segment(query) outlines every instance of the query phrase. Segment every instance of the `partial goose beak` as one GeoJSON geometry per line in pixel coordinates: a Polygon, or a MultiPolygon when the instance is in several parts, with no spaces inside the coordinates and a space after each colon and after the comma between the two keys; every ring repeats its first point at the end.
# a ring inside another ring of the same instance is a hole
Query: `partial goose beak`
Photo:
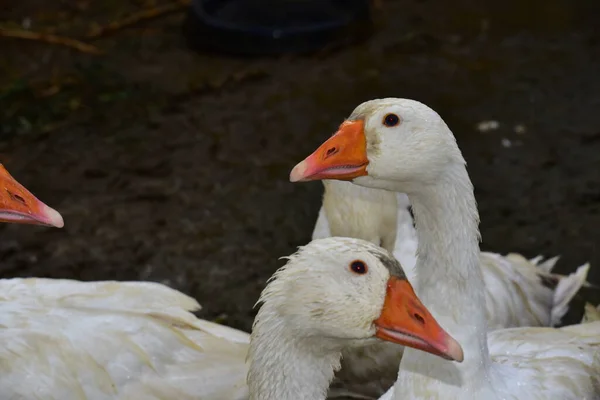
{"type": "Polygon", "coordinates": [[[367,175],[366,168],[369,162],[366,151],[366,140],[364,132],[364,120],[343,122],[336,133],[307,158],[295,166],[290,174],[290,182],[319,180],[326,179],[351,180],[357,177],[367,175]]]}
{"type": "Polygon", "coordinates": [[[428,352],[446,359],[462,362],[464,357],[460,344],[441,328],[437,322],[419,300],[409,282],[405,279],[391,276],[388,282],[387,291],[380,317],[373,322],[376,327],[376,337],[381,339],[428,352]]]}
{"type": "Polygon", "coordinates": [[[60,213],[45,204],[38,199],[11,176],[4,166],[0,164],[0,222],[41,225],[63,228],[64,222],[60,213]]]}

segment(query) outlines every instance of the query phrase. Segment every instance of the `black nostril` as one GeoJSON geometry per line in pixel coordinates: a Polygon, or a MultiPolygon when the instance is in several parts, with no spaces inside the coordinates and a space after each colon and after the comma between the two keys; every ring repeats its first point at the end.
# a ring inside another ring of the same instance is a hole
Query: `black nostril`
{"type": "Polygon", "coordinates": [[[414,313],[412,317],[422,325],[426,324],[424,318],[420,315],[416,313],[414,313]]]}
{"type": "Polygon", "coordinates": [[[12,200],[15,200],[23,204],[26,204],[26,202],[24,198],[17,194],[12,193],[11,191],[7,190],[7,191],[9,195],[12,200]]]}
{"type": "Polygon", "coordinates": [[[331,147],[333,148],[328,149],[326,153],[326,156],[330,156],[336,153],[337,153],[337,148],[335,147],[331,147]]]}

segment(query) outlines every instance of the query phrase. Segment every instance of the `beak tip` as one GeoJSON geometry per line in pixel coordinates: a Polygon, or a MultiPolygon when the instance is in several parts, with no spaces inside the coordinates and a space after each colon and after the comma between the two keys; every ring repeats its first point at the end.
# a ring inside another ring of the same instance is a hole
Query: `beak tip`
{"type": "Polygon", "coordinates": [[[57,228],[63,228],[64,226],[64,220],[61,214],[53,208],[46,206],[45,210],[45,215],[47,219],[49,225],[50,225],[57,228]]]}
{"type": "Polygon", "coordinates": [[[302,181],[306,168],[304,160],[295,166],[290,173],[289,180],[293,183],[297,182],[302,181]]]}
{"type": "Polygon", "coordinates": [[[464,360],[464,355],[463,350],[460,344],[454,339],[450,337],[447,344],[447,354],[454,360],[460,363],[464,360]]]}

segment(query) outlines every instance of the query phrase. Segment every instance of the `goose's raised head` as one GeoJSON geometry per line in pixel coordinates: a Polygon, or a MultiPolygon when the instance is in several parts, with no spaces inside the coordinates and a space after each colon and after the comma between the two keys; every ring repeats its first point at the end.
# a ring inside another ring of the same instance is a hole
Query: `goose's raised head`
{"type": "Polygon", "coordinates": [[[290,175],[291,182],[327,179],[352,180],[356,183],[364,186],[388,189],[393,186],[385,182],[401,182],[406,190],[410,190],[412,185],[424,185],[436,183],[449,169],[452,164],[465,164],[454,137],[442,118],[432,109],[421,103],[410,99],[387,98],[368,101],[358,106],[333,136],[321,145],[316,151],[294,167],[290,175]]]}

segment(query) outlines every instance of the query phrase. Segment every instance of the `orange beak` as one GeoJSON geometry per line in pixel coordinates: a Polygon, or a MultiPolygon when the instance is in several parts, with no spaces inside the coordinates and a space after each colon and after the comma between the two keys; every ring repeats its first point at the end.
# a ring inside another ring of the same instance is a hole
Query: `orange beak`
{"type": "Polygon", "coordinates": [[[376,337],[381,339],[428,352],[446,359],[462,362],[464,357],[462,348],[459,343],[443,330],[417,297],[410,283],[406,280],[391,276],[388,282],[387,291],[381,315],[374,323],[376,327],[376,337]]]}
{"type": "Polygon", "coordinates": [[[366,140],[364,130],[364,120],[343,122],[336,133],[309,156],[294,167],[290,174],[290,182],[319,180],[326,179],[351,180],[357,177],[367,175],[366,168],[369,162],[366,152],[366,140]]]}
{"type": "Polygon", "coordinates": [[[62,216],[56,211],[39,200],[11,176],[4,166],[0,164],[0,222],[41,225],[63,228],[64,222],[62,216]]]}

